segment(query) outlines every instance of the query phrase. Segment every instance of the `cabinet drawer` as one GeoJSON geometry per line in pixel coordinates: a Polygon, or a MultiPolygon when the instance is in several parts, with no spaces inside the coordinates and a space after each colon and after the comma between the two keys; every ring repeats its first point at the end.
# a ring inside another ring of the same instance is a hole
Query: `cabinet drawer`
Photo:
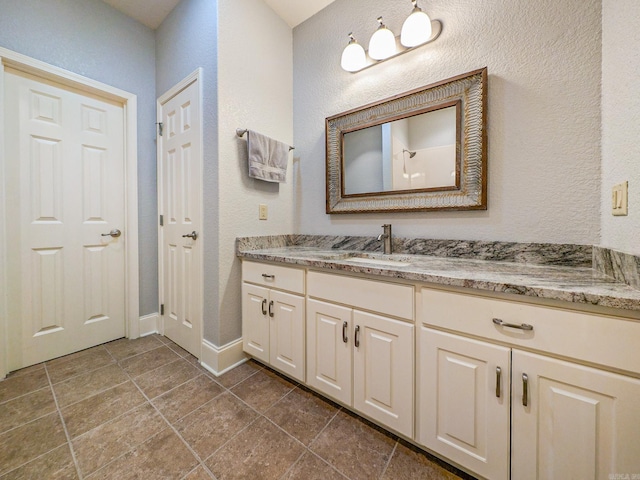
{"type": "Polygon", "coordinates": [[[256,262],[242,261],[242,271],[243,281],[252,283],[264,286],[288,291],[301,294],[304,294],[304,270],[277,265],[256,262]]]}
{"type": "Polygon", "coordinates": [[[310,271],[307,276],[309,296],[393,316],[410,320],[414,319],[413,305],[414,301],[414,286],[370,280],[360,278],[310,271]]]}
{"type": "Polygon", "coordinates": [[[425,324],[521,346],[574,359],[640,374],[640,356],[638,352],[638,340],[640,336],[640,322],[623,318],[575,311],[552,307],[534,305],[507,300],[487,298],[473,295],[422,288],[420,292],[420,306],[419,321],[425,324]],[[513,324],[530,324],[534,329],[529,331],[500,326],[493,323],[494,318],[513,324]]]}

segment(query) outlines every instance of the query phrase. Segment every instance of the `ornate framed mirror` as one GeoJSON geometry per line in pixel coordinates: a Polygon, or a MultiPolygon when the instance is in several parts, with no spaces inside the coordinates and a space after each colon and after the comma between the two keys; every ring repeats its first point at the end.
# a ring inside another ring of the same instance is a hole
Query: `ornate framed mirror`
{"type": "Polygon", "coordinates": [[[486,113],[487,97],[487,69],[484,68],[336,115],[326,119],[326,211],[331,214],[348,213],[487,209],[486,113]]]}

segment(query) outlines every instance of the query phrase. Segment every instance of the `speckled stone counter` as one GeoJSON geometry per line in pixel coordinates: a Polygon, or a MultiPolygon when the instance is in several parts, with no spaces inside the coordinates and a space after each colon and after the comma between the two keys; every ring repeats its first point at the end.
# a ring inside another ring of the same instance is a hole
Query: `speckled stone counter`
{"type": "Polygon", "coordinates": [[[394,239],[394,255],[384,255],[380,250],[382,244],[373,237],[333,237],[301,235],[284,235],[265,237],[245,237],[236,239],[236,250],[239,257],[252,260],[276,262],[344,272],[352,272],[413,281],[499,292],[627,310],[640,311],[640,290],[632,281],[638,278],[638,270],[633,270],[637,257],[628,258],[624,269],[614,267],[608,259],[617,257],[595,247],[582,245],[532,244],[497,242],[478,242],[447,240],[394,239]],[[607,269],[616,274],[615,278],[605,273],[607,269]]]}

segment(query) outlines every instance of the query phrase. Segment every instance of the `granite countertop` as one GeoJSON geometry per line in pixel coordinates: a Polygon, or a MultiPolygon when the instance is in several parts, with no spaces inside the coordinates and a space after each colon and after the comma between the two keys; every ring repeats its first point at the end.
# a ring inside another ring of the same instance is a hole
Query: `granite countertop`
{"type": "Polygon", "coordinates": [[[276,242],[248,242],[237,239],[237,255],[243,259],[284,263],[343,272],[351,272],[374,275],[391,279],[395,278],[451,286],[506,293],[628,310],[640,311],[640,290],[615,279],[581,262],[576,265],[557,265],[528,263],[521,261],[507,261],[401,253],[387,255],[377,252],[303,245],[280,245],[276,242]]]}

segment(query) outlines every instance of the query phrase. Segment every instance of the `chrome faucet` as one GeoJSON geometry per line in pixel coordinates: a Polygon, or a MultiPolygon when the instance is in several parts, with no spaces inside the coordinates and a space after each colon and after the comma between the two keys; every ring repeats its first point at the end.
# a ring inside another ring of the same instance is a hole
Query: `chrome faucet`
{"type": "Polygon", "coordinates": [[[392,228],[391,224],[382,224],[383,233],[378,236],[377,239],[379,241],[384,239],[384,254],[392,254],[392,228]]]}

